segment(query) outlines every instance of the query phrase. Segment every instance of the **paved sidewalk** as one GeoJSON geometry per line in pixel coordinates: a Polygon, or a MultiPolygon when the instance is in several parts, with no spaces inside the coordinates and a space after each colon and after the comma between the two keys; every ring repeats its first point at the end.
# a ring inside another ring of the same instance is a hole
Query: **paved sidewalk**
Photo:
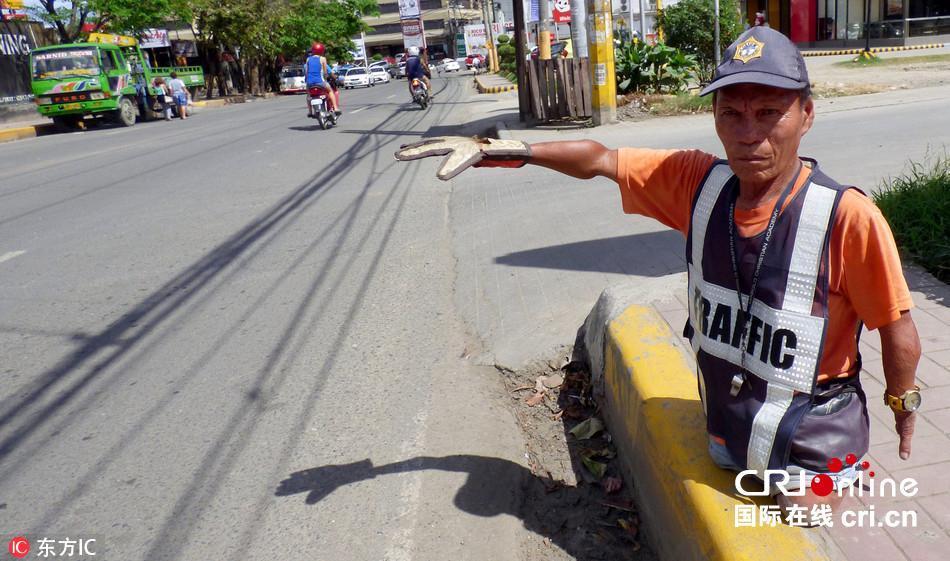
{"type": "MultiPolygon", "coordinates": [[[[685,288],[682,236],[649,219],[621,214],[615,185],[602,179],[580,184],[543,169],[529,167],[515,171],[472,170],[456,178],[450,211],[456,230],[459,280],[457,301],[461,310],[489,348],[481,359],[514,366],[560,344],[571,342],[576,328],[603,288],[611,284],[636,279],[642,287],[644,303],[652,303],[678,332],[687,317],[682,300],[685,288]]],[[[851,561],[919,561],[945,559],[950,548],[950,288],[915,266],[906,263],[905,271],[916,306],[912,312],[924,347],[917,377],[925,395],[910,460],[899,460],[892,416],[881,400],[884,379],[878,332],[864,332],[861,343],[864,365],[862,378],[869,403],[872,445],[868,459],[878,478],[915,478],[919,492],[910,499],[866,498],[849,500],[841,509],[866,510],[873,505],[880,521],[889,510],[914,512],[917,528],[833,528],[819,531],[851,561]]],[[[933,148],[950,144],[950,126],[930,130],[931,121],[947,119],[939,108],[950,102],[950,85],[818,101],[816,125],[803,142],[803,154],[816,154],[827,172],[872,191],[885,177],[897,174],[908,159],[919,160],[933,148]],[[898,130],[884,117],[899,110],[905,127],[898,130]],[[856,136],[865,140],[853,147],[856,136]]],[[[484,117],[500,121],[511,137],[531,141],[591,138],[609,146],[690,147],[722,154],[709,115],[656,119],[589,129],[549,130],[519,128],[515,93],[479,97],[494,101],[485,105],[484,117]]]]}

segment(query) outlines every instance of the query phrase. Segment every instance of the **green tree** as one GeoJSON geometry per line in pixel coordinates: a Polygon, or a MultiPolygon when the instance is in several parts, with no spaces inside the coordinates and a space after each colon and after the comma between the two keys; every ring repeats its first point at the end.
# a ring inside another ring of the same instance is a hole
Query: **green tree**
{"type": "Polygon", "coordinates": [[[97,31],[107,28],[134,35],[138,35],[145,29],[158,26],[169,18],[177,18],[186,19],[188,12],[187,0],[89,0],[78,2],[59,0],[37,0],[37,5],[31,9],[31,13],[40,20],[50,24],[56,29],[61,42],[73,42],[81,37],[83,26],[87,23],[93,24],[93,28],[97,31]]]}
{"type": "Polygon", "coordinates": [[[379,15],[379,10],[376,0],[344,0],[332,1],[310,0],[290,0],[286,14],[280,27],[280,35],[277,42],[282,52],[288,55],[294,55],[305,52],[314,40],[325,44],[329,60],[347,60],[351,58],[349,51],[355,46],[349,38],[363,31],[372,30],[360,18],[365,15],[379,15]]]}
{"type": "Polygon", "coordinates": [[[498,44],[497,52],[499,57],[499,66],[502,73],[511,80],[511,75],[515,76],[515,81],[517,80],[516,73],[516,51],[515,46],[511,44],[511,40],[509,36],[504,34],[499,34],[496,39],[498,44]]]}
{"type": "MultiPolygon", "coordinates": [[[[699,63],[697,76],[701,83],[708,83],[712,78],[714,70],[714,9],[713,0],[680,0],[677,4],[663,9],[658,15],[657,26],[663,29],[666,36],[666,44],[696,56],[699,63]]],[[[736,0],[720,0],[720,45],[723,50],[741,34],[742,26],[736,0]]]]}

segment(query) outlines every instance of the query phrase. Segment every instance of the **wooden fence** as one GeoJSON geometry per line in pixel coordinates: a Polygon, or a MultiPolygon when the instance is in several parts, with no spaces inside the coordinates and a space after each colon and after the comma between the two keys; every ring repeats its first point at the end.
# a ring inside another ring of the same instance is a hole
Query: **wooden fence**
{"type": "Polygon", "coordinates": [[[591,100],[591,79],[588,58],[576,59],[567,59],[559,58],[551,60],[529,60],[525,66],[526,79],[523,83],[527,83],[532,115],[539,121],[550,121],[569,118],[585,118],[592,115],[591,100]]]}

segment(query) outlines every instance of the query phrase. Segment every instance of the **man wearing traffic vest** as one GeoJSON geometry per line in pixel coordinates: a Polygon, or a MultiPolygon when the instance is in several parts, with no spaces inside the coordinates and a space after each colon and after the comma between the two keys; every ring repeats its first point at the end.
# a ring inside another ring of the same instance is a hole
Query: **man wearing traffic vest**
{"type": "MultiPolygon", "coordinates": [[[[595,141],[568,141],[527,144],[520,141],[455,137],[431,139],[403,147],[395,156],[402,161],[449,153],[437,176],[447,180],[469,167],[520,167],[530,162],[578,178],[608,177],[619,184],[624,212],[650,216],[686,236],[689,318],[686,328],[698,364],[698,388],[706,417],[710,455],[719,466],[734,470],[753,470],[765,480],[765,470],[786,470],[793,476],[785,491],[797,491],[800,472],[806,484],[821,473],[839,489],[853,484],[869,444],[869,417],[859,376],[861,365],[858,343],[862,326],[880,331],[886,386],[885,401],[893,409],[901,459],[909,458],[916,411],[922,402],[914,377],[921,350],[917,331],[909,312],[912,305],[892,233],[878,209],[862,191],[836,182],[821,171],[816,160],[798,157],[799,144],[812,125],[815,113],[806,68],[799,50],[784,35],[765,26],[748,30],[728,48],[712,82],[700,94],[713,94],[714,123],[728,159],[724,160],[697,150],[608,149],[595,141]],[[850,465],[836,466],[832,458],[849,458],[850,465]]],[[[780,505],[838,504],[841,496],[808,490],[799,498],[771,489],[780,505]]]]}

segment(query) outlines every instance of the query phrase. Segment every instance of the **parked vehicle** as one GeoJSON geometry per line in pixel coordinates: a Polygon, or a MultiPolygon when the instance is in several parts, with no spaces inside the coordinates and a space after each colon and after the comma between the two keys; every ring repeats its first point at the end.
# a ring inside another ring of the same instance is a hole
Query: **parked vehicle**
{"type": "Polygon", "coordinates": [[[295,93],[302,93],[306,91],[306,79],[304,66],[299,65],[288,65],[281,68],[280,79],[280,93],[286,94],[295,93]]]}
{"type": "Polygon", "coordinates": [[[484,66],[485,58],[482,54],[474,54],[474,53],[467,56],[465,60],[466,68],[471,69],[475,67],[480,67],[484,66]]]}
{"type": "Polygon", "coordinates": [[[458,62],[453,59],[445,59],[442,66],[443,71],[450,72],[456,72],[460,71],[460,67],[458,62]]]}
{"type": "Polygon", "coordinates": [[[359,67],[355,67],[349,69],[344,77],[344,87],[348,89],[356,87],[368,87],[376,85],[370,78],[370,75],[365,68],[359,67]]]}
{"type": "Polygon", "coordinates": [[[380,66],[374,66],[370,68],[370,77],[374,84],[377,83],[388,83],[391,79],[389,74],[384,67],[380,66]]]}
{"type": "Polygon", "coordinates": [[[406,62],[402,62],[398,63],[398,69],[397,73],[396,78],[405,78],[406,76],[406,62]]]}
{"type": "Polygon", "coordinates": [[[92,33],[87,42],[65,44],[34,49],[30,54],[31,87],[39,114],[53,119],[54,123],[63,128],[73,128],[87,117],[110,119],[124,126],[133,126],[138,116],[144,120],[163,118],[157,96],[165,93],[153,85],[156,77],[168,78],[173,71],[191,89],[205,85],[202,67],[172,67],[152,68],[135,38],[110,34],[92,33]]]}
{"type": "Polygon", "coordinates": [[[428,107],[430,99],[427,88],[422,80],[414,78],[411,83],[411,93],[413,102],[418,104],[423,111],[428,107]]]}
{"type": "Polygon", "coordinates": [[[331,95],[328,89],[321,87],[312,87],[309,91],[311,110],[311,117],[317,119],[321,128],[325,130],[337,124],[339,118],[335,111],[329,109],[328,96],[331,95]]]}

